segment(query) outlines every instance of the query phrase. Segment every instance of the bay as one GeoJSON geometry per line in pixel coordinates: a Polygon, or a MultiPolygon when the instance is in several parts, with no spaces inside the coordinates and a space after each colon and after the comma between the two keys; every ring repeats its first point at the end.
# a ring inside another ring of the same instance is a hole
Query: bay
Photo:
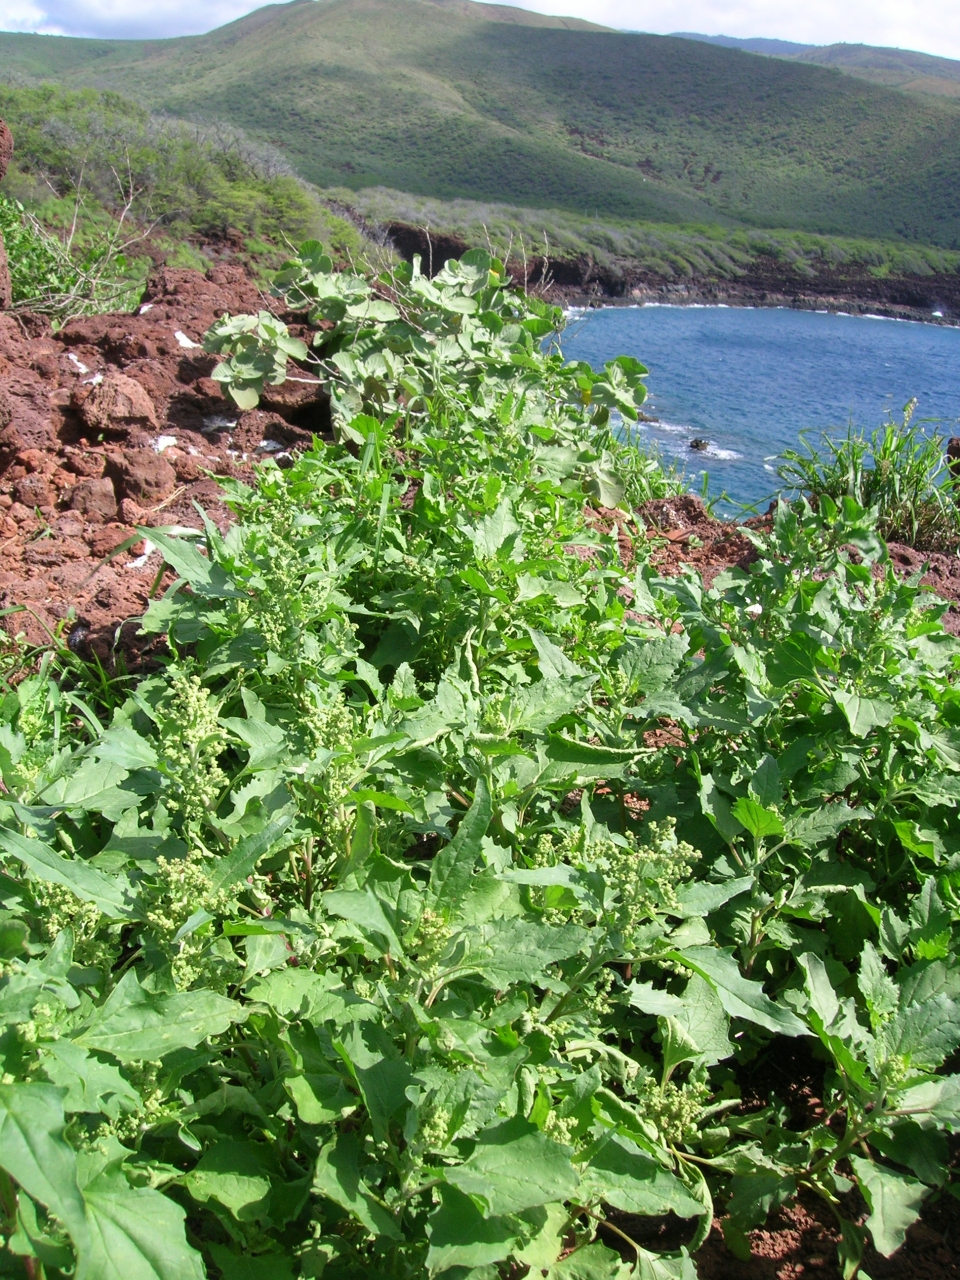
{"type": "Polygon", "coordinates": [[[730,514],[739,503],[764,508],[778,488],[775,457],[784,449],[798,446],[801,431],[844,435],[849,424],[871,431],[890,416],[900,419],[905,403],[917,397],[916,420],[946,436],[960,433],[960,328],[863,316],[784,309],[651,305],[640,307],[611,307],[570,314],[562,348],[567,358],[587,360],[595,367],[618,354],[634,355],[649,368],[647,412],[661,421],[637,426],[638,447],[657,449],[664,461],[682,464],[689,488],[699,492],[705,470],[711,498],[729,497],[721,506],[730,514]],[[688,445],[695,437],[709,442],[705,452],[694,452],[688,445]]]}

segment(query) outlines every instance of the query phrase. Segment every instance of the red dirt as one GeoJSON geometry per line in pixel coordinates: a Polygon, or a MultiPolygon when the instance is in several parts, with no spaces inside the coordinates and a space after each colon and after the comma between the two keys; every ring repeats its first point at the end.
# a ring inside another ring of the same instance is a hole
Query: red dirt
{"type": "Polygon", "coordinates": [[[197,502],[221,525],[228,519],[213,476],[247,476],[253,461],[272,453],[280,459],[328,426],[327,404],[312,387],[292,383],[267,393],[258,410],[240,414],[210,378],[216,360],[199,349],[203,333],[223,312],[255,311],[266,304],[241,268],[219,266],[206,273],[164,269],[150,283],[139,313],[92,316],[70,322],[54,335],[44,318],[0,313],[0,608],[26,607],[4,619],[7,629],[37,643],[63,622],[74,648],[90,644],[103,658],[113,643],[116,627],[142,613],[161,558],[138,542],[106,564],[103,559],[135,534],[134,526],[199,525],[197,502]]]}

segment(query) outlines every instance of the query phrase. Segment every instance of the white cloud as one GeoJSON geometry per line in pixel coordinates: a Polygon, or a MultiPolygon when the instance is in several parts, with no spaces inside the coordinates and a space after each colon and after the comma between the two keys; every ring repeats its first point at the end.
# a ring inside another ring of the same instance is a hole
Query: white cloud
{"type": "Polygon", "coordinates": [[[209,0],[199,4],[193,0],[91,0],[0,0],[0,30],[23,31],[109,38],[155,38],[202,33],[229,22],[261,6],[256,0],[209,0]]]}
{"type": "MultiPolygon", "coordinates": [[[[525,0],[524,6],[542,12],[577,16],[617,28],[663,33],[680,30],[739,36],[767,36],[818,45],[841,41],[896,46],[960,58],[960,7],[955,0],[807,0],[802,5],[793,0],[525,0]]],[[[260,6],[256,0],[148,0],[0,0],[0,29],[90,36],[151,38],[200,33],[233,20],[260,6]]]]}
{"type": "Polygon", "coordinates": [[[917,50],[947,57],[960,58],[960,7],[955,0],[829,0],[806,0],[802,5],[791,0],[593,0],[530,0],[522,6],[542,12],[575,16],[613,27],[664,34],[679,31],[747,37],[764,36],[811,44],[861,43],[917,50]]]}

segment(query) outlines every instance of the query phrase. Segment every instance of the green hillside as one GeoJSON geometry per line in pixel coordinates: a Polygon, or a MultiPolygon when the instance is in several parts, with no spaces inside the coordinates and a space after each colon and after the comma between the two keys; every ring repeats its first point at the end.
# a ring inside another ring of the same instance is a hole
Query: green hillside
{"type": "Polygon", "coordinates": [[[29,75],[114,88],[155,110],[192,118],[225,119],[282,149],[302,176],[322,186],[388,187],[424,196],[484,199],[634,220],[784,227],[822,233],[903,238],[951,247],[960,245],[960,112],[952,102],[917,99],[843,75],[831,68],[763,58],[686,39],[617,33],[469,0],[295,0],[290,5],[271,6],[207,35],[167,41],[90,41],[38,36],[0,35],[2,64],[29,75]]]}
{"type": "Polygon", "coordinates": [[[919,94],[960,98],[960,61],[905,49],[841,43],[826,46],[806,45],[774,39],[709,36],[697,33],[677,32],[684,38],[748,52],[831,67],[877,84],[919,94]]]}
{"type": "Polygon", "coordinates": [[[960,98],[960,61],[930,55],[913,51],[853,44],[838,44],[819,48],[814,48],[792,56],[799,61],[832,67],[880,85],[897,88],[914,93],[960,98]]]}

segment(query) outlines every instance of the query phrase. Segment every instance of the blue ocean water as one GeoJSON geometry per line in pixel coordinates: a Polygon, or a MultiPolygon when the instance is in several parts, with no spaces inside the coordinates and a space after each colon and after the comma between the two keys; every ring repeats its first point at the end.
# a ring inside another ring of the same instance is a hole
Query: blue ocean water
{"type": "Polygon", "coordinates": [[[801,430],[844,434],[849,423],[872,430],[889,415],[899,418],[907,401],[918,398],[916,419],[931,420],[929,429],[949,435],[960,433],[960,328],[866,317],[777,309],[673,306],[607,307],[570,316],[563,344],[564,355],[599,365],[618,354],[634,355],[649,368],[647,412],[661,419],[658,424],[641,425],[636,436],[641,447],[656,446],[665,460],[677,459],[683,464],[690,488],[698,491],[706,468],[713,497],[725,493],[736,503],[765,505],[778,486],[774,458],[784,448],[796,446],[801,430]],[[690,451],[689,440],[698,437],[710,441],[705,453],[690,451]]]}

